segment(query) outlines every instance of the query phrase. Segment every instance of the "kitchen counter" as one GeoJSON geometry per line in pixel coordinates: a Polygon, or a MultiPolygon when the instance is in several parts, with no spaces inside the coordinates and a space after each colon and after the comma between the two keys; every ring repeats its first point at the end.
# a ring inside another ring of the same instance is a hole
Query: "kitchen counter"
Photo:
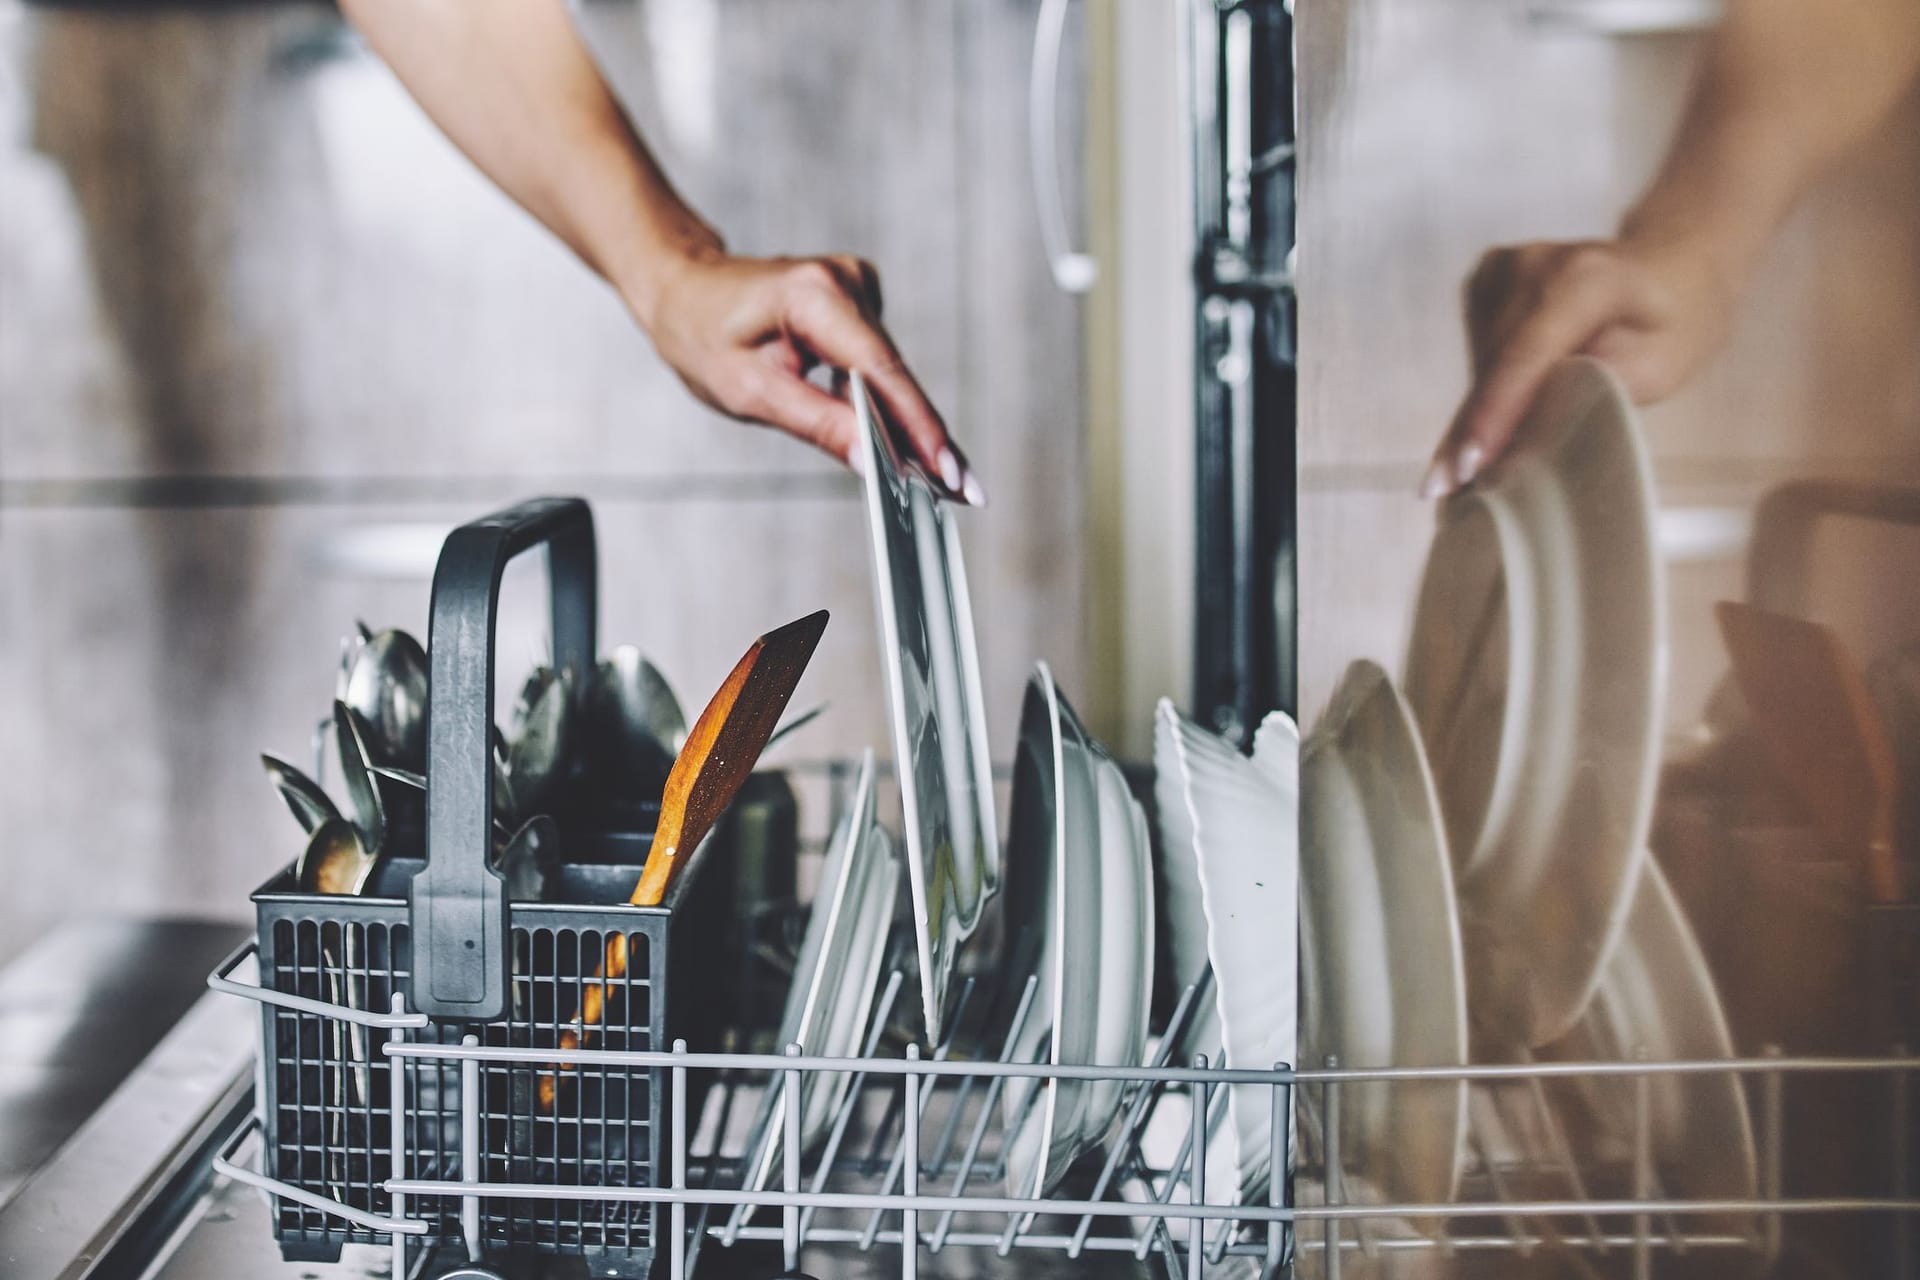
{"type": "Polygon", "coordinates": [[[205,991],[205,975],[248,934],[244,925],[198,921],[82,918],[56,927],[0,971],[0,1207],[4,1207],[44,1163],[83,1125],[205,991]]]}

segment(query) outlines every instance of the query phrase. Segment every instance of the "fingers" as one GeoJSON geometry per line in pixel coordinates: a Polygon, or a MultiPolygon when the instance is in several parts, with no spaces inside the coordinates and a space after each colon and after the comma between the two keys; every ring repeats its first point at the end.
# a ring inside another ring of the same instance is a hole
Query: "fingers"
{"type": "MultiPolygon", "coordinates": [[[[1422,496],[1436,497],[1468,484],[1505,448],[1553,365],[1577,353],[1626,311],[1629,300],[1626,278],[1609,252],[1600,246],[1565,246],[1536,274],[1537,285],[1513,278],[1505,282],[1509,295],[1518,292],[1517,309],[1509,311],[1490,296],[1475,297],[1475,286],[1469,287],[1470,328],[1475,331],[1476,377],[1428,471],[1421,488],[1422,496]]],[[[1517,260],[1508,267],[1527,265],[1517,260]]]]}
{"type": "MultiPolygon", "coordinates": [[[[861,372],[888,419],[903,432],[926,472],[937,478],[952,497],[976,505],[985,505],[985,491],[948,433],[946,427],[883,329],[862,310],[836,270],[824,267],[820,273],[801,274],[788,306],[786,321],[790,338],[829,363],[861,372]]],[[[877,307],[877,273],[871,291],[877,307]]]]}
{"type": "Polygon", "coordinates": [[[775,362],[749,358],[749,365],[759,366],[740,376],[743,393],[740,414],[781,430],[815,446],[859,472],[862,459],[855,451],[857,439],[854,412],[848,403],[793,372],[776,366],[775,362]]]}

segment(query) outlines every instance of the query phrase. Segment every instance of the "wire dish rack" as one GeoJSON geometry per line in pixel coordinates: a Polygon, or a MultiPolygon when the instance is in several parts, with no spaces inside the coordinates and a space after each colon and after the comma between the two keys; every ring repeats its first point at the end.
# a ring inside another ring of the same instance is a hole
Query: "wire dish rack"
{"type": "MultiPolygon", "coordinates": [[[[1738,1061],[1553,1063],[1442,1069],[1232,1069],[1167,1061],[1205,985],[1183,991],[1156,1058],[1140,1068],[1056,1066],[1011,1060],[1031,999],[1031,978],[997,1054],[960,1052],[965,1011],[982,984],[963,984],[952,1030],[928,1057],[910,1043],[900,1056],[881,1056],[903,975],[889,975],[860,1058],[735,1052],[548,1050],[437,1042],[433,1025],[396,996],[384,1014],[273,991],[234,976],[255,954],[249,943],[208,979],[215,989],[360,1029],[384,1060],[459,1080],[459,1153],[438,1178],[410,1177],[411,1090],[386,1090],[390,1147],[381,1213],[291,1186],[237,1162],[234,1154],[259,1125],[241,1131],[215,1164],[221,1173],[390,1241],[396,1278],[471,1260],[513,1278],[516,1264],[489,1251],[489,1204],[546,1202],[556,1227],[646,1211],[663,1241],[669,1280],[688,1277],[707,1248],[774,1241],[790,1271],[816,1246],[875,1255],[866,1265],[913,1277],[949,1250],[1159,1269],[1167,1275],[1537,1275],[1545,1258],[1563,1275],[1756,1275],[1794,1252],[1799,1223],[1826,1221],[1837,1238],[1874,1240],[1871,1270],[1827,1270],[1828,1275],[1914,1275],[1911,1090],[1920,1058],[1760,1058],[1738,1061]],[[665,1185],[583,1186],[519,1180],[486,1150],[485,1074],[649,1072],[670,1101],[661,1143],[665,1185]],[[1480,1122],[1470,1126],[1461,1199],[1448,1203],[1385,1203],[1339,1148],[1343,1098],[1372,1084],[1467,1080],[1478,1118],[1491,1107],[1534,1132],[1536,1155],[1514,1154],[1480,1122]],[[1756,1195],[1711,1199],[1668,1194],[1657,1159],[1653,1081],[1679,1076],[1737,1078],[1754,1105],[1760,1159],[1756,1195]],[[1001,1097],[1013,1079],[1119,1082],[1123,1099],[1111,1140],[1046,1199],[1006,1195],[1001,1097]],[[1789,1188],[1788,1118],[1796,1087],[1817,1077],[1872,1097],[1884,1172],[1865,1171],[1874,1193],[1815,1194],[1789,1188]],[[1272,1178],[1264,1203],[1236,1203],[1235,1189],[1209,1185],[1207,1155],[1225,1092],[1256,1092],[1268,1112],[1271,1169],[1295,1168],[1295,1181],[1272,1178]],[[1581,1166],[1547,1093],[1567,1080],[1618,1088],[1633,1099],[1623,1168],[1581,1166]],[[786,1090],[778,1190],[742,1191],[742,1117],[771,1091],[786,1090]],[[809,1077],[851,1079],[819,1149],[801,1148],[798,1099],[809,1077]],[[430,1248],[445,1205],[456,1205],[466,1249],[430,1248]],[[1183,1118],[1178,1144],[1167,1144],[1168,1113],[1183,1118]],[[1288,1147],[1297,1097],[1299,1151],[1288,1147]]],[[[424,1079],[410,1069],[383,1078],[424,1079]]]]}

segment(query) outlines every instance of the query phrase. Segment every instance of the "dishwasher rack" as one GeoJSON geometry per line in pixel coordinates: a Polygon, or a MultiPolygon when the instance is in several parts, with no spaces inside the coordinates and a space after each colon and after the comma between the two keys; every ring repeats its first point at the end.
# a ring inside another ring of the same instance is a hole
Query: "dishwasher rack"
{"type": "MultiPolygon", "coordinates": [[[[1554,1063],[1454,1068],[1247,1070],[1167,1061],[1202,988],[1184,991],[1157,1058],[1141,1068],[1056,1066],[1012,1060],[1012,1047],[1032,1002],[1032,978],[993,1060],[958,1057],[954,1030],[926,1058],[910,1043],[899,1058],[879,1053],[903,975],[891,973],[860,1058],[815,1058],[792,1044],[784,1054],[670,1051],[544,1050],[433,1042],[429,1022],[398,999],[382,1014],[268,990],[232,975],[254,952],[249,943],[208,979],[216,990],[385,1033],[386,1058],[439,1064],[461,1075],[461,1158],[439,1178],[386,1178],[390,1212],[376,1214],[289,1186],[233,1159],[258,1120],[229,1143],[215,1167],[226,1175],[389,1238],[396,1278],[424,1270],[429,1223],[408,1206],[440,1198],[458,1202],[466,1240],[480,1241],[488,1198],[555,1201],[555,1212],[586,1213],[594,1202],[666,1212],[667,1276],[685,1280],[707,1246],[778,1241],[788,1270],[797,1267],[803,1246],[896,1247],[903,1278],[949,1248],[1051,1254],[1063,1259],[1150,1259],[1170,1277],[1328,1275],[1414,1254],[1440,1259],[1549,1252],[1575,1260],[1580,1275],[1654,1277],[1665,1260],[1723,1257],[1742,1275],[1779,1256],[1788,1225],[1816,1215],[1885,1222],[1894,1275],[1913,1275],[1913,1227],[1920,1205],[1913,1180],[1910,1097],[1920,1058],[1759,1058],[1735,1061],[1554,1063]],[[665,1186],[595,1187],[484,1180],[482,1070],[563,1070],[647,1069],[668,1086],[665,1186]],[[1480,1097],[1504,1089],[1535,1100],[1555,1159],[1517,1161],[1470,1132],[1467,1194],[1451,1204],[1383,1203],[1338,1151],[1342,1092],[1381,1081],[1463,1081],[1480,1097]],[[1666,1195],[1654,1163],[1650,1081],[1665,1075],[1737,1076],[1757,1098],[1761,1182],[1756,1197],[1710,1200],[1666,1195]],[[1047,1199],[1006,1196],[997,1109],[1008,1080],[1124,1082],[1118,1125],[1101,1161],[1047,1199]],[[1791,1083],[1824,1074],[1885,1094],[1888,1122],[1884,1195],[1788,1195],[1784,1138],[1791,1083]],[[1541,1087],[1555,1080],[1633,1081],[1632,1159],[1622,1191],[1600,1194],[1605,1175],[1576,1165],[1541,1087]],[[1207,1151],[1227,1089],[1265,1094],[1272,1168],[1296,1168],[1294,1203],[1285,1179],[1271,1179],[1265,1204],[1237,1204],[1207,1183],[1207,1151]],[[740,1191],[737,1103],[786,1089],[780,1190],[740,1191]],[[805,1078],[839,1073],[853,1078],[819,1153],[800,1149],[798,1096],[805,1078]],[[1178,1149],[1155,1151],[1149,1121],[1164,1107],[1183,1117],[1178,1149]],[[687,1097],[705,1093],[702,1115],[688,1115],[687,1097]],[[1299,1091],[1299,1138],[1288,1124],[1299,1091]],[[704,1074],[716,1087],[689,1092],[704,1074]]],[[[404,1087],[389,1096],[392,1169],[406,1170],[409,1102],[404,1087]]],[[[980,985],[972,979],[958,995],[963,1011],[980,985]]]]}

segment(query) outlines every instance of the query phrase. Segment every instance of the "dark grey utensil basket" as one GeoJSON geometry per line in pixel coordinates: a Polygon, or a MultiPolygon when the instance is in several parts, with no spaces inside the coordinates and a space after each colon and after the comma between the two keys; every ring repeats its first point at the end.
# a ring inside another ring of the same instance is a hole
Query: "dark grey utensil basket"
{"type": "MultiPolygon", "coordinates": [[[[649,844],[658,799],[642,808],[648,830],[610,831],[562,827],[562,860],[549,901],[508,903],[488,857],[492,819],[490,740],[494,684],[494,627],[502,570],[522,550],[548,547],[555,668],[591,672],[595,629],[595,543],[590,511],[579,499],[541,499],[462,526],[447,537],[433,581],[425,855],[384,858],[364,897],[301,893],[286,870],[255,892],[261,982],[273,991],[385,1013],[396,995],[433,1024],[409,1037],[456,1044],[469,1034],[486,1046],[553,1049],[577,1012],[613,937],[625,936],[629,971],[608,985],[604,1019],[589,1047],[616,1050],[666,1048],[675,974],[724,976],[725,893],[701,868],[730,837],[724,823],[659,908],[626,905],[649,844]]],[[[396,1069],[406,1092],[405,1166],[391,1177],[461,1179],[460,1070],[455,1064],[382,1054],[384,1033],[293,1009],[264,1005],[260,1092],[266,1173],[300,1189],[384,1216],[394,1143],[389,1108],[396,1069]]],[[[483,1181],[620,1187],[662,1184],[660,1131],[666,1073],[640,1068],[573,1068],[560,1073],[551,1111],[538,1105],[541,1070],[530,1065],[485,1063],[480,1071],[483,1181]]],[[[568,1255],[586,1259],[596,1276],[645,1276],[658,1232],[657,1207],[624,1202],[488,1198],[481,1228],[488,1255],[568,1255]]],[[[289,1260],[332,1261],[346,1243],[385,1237],[313,1207],[279,1196],[272,1215],[282,1252],[289,1260]]],[[[461,1241],[459,1199],[408,1198],[407,1216],[430,1223],[427,1246],[461,1241]]],[[[705,981],[673,1032],[702,1048],[725,995],[705,981]]]]}

